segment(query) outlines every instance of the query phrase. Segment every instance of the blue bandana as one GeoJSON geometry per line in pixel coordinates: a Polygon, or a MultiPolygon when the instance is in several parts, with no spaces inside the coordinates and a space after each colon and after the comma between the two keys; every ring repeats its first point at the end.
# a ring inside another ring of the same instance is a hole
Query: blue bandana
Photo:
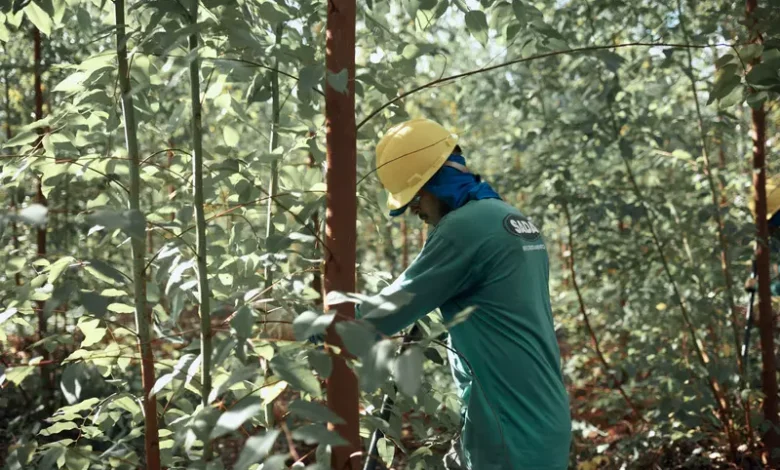
{"type": "MultiPolygon", "coordinates": [[[[453,210],[460,208],[471,200],[492,199],[501,199],[489,184],[480,181],[477,175],[466,173],[448,166],[443,166],[422,188],[431,193],[437,198],[447,204],[453,210]]],[[[465,166],[465,157],[453,154],[446,161],[454,162],[465,166]]],[[[390,211],[390,216],[395,217],[403,214],[409,205],[390,211]]]]}

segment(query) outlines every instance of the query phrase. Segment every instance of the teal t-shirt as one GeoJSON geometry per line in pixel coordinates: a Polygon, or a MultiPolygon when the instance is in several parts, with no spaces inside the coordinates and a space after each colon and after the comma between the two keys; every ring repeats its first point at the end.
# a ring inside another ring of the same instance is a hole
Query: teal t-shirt
{"type": "Polygon", "coordinates": [[[568,397],[561,372],[560,354],[555,334],[548,291],[549,264],[547,252],[539,230],[520,212],[499,199],[486,199],[469,203],[445,216],[431,232],[422,251],[405,272],[378,295],[385,297],[401,291],[413,294],[412,299],[392,313],[379,316],[371,314],[363,317],[386,335],[393,335],[438,307],[447,323],[468,308],[475,308],[466,319],[450,328],[450,344],[459,354],[449,353],[452,371],[462,401],[464,464],[473,470],[562,470],[567,468],[571,438],[571,422],[568,397]]]}

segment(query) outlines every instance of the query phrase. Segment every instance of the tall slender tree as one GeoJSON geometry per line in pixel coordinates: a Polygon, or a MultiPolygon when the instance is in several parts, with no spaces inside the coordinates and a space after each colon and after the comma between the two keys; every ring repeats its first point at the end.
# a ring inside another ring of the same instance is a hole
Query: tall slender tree
{"type": "MultiPolygon", "coordinates": [[[[204,208],[202,131],[202,110],[200,98],[200,64],[198,56],[198,33],[194,28],[197,24],[199,4],[199,0],[192,0],[190,10],[190,21],[193,27],[193,32],[189,36],[189,48],[191,55],[189,67],[191,98],[191,132],[193,151],[192,156],[193,200],[196,223],[196,247],[199,312],[201,328],[200,334],[201,348],[201,403],[204,408],[208,406],[208,399],[211,389],[212,336],[211,329],[210,296],[208,277],[206,227],[204,208]]],[[[208,461],[211,457],[211,448],[208,443],[204,443],[204,460],[208,461]]]]}
{"type": "MultiPolygon", "coordinates": [[[[326,182],[327,186],[326,205],[326,251],[324,287],[326,293],[335,291],[354,292],[356,284],[356,226],[357,210],[356,187],[356,129],[354,96],[356,8],[355,0],[330,0],[327,4],[326,59],[326,71],[328,77],[325,93],[327,163],[326,182]],[[346,86],[340,90],[333,85],[346,73],[346,86]]],[[[354,307],[350,302],[334,306],[326,306],[326,311],[335,308],[336,318],[328,330],[327,343],[339,346],[340,355],[333,355],[333,370],[327,382],[327,405],[344,420],[343,424],[331,425],[350,445],[334,448],[332,456],[332,468],[340,469],[351,468],[357,470],[360,459],[353,457],[360,446],[359,429],[359,393],[357,379],[345,360],[346,351],[335,327],[338,322],[354,319],[354,307]]]]}
{"type": "MultiPolygon", "coordinates": [[[[43,94],[42,75],[43,71],[42,62],[42,44],[41,31],[33,25],[34,65],[35,121],[43,120],[43,105],[44,99],[43,94]]],[[[44,345],[39,350],[44,364],[40,369],[42,379],[44,387],[44,397],[49,398],[54,392],[51,367],[47,364],[49,360],[49,351],[44,345]]],[[[40,340],[47,336],[47,318],[44,301],[36,301],[38,313],[38,334],[40,340]]],[[[47,231],[45,226],[36,228],[36,249],[38,258],[45,258],[47,253],[46,245],[47,231]]],[[[37,179],[35,200],[37,204],[47,206],[47,202],[42,189],[42,176],[37,179]]],[[[45,133],[44,127],[37,127],[38,136],[36,147],[40,146],[45,133]]]]}
{"type": "MultiPolygon", "coordinates": [[[[271,104],[272,114],[271,134],[269,144],[269,151],[273,151],[278,146],[279,140],[279,134],[278,130],[280,115],[279,72],[280,63],[277,57],[274,68],[271,72],[271,82],[272,100],[271,104]]],[[[275,159],[271,164],[271,173],[269,181],[267,207],[266,220],[267,220],[266,233],[266,240],[274,234],[273,215],[274,199],[278,192],[279,168],[279,160],[275,159]]],[[[273,272],[271,266],[267,265],[264,271],[265,279],[265,289],[270,290],[273,283],[273,272]]],[[[283,27],[283,23],[279,23],[276,28],[275,41],[277,46],[280,44],[283,27]]]]}
{"type": "MultiPolygon", "coordinates": [[[[769,240],[767,214],[766,183],[766,112],[763,104],[757,107],[751,107],[751,118],[752,128],[751,135],[753,146],[753,180],[757,239],[755,249],[755,256],[758,278],[759,312],[759,323],[762,363],[762,389],[764,394],[763,411],[766,424],[763,428],[764,458],[771,468],[777,468],[780,458],[777,454],[780,449],[780,435],[777,430],[778,422],[778,385],[776,373],[774,337],[776,322],[771,302],[770,280],[771,282],[769,240]]],[[[747,0],[746,8],[752,43],[761,43],[761,37],[753,27],[756,22],[753,16],[758,9],[756,0],[747,0]]],[[[757,65],[761,58],[757,58],[751,66],[757,65]]]]}
{"type": "MultiPolygon", "coordinates": [[[[151,312],[147,307],[145,265],[145,236],[131,236],[135,317],[136,327],[141,358],[142,382],[144,391],[143,402],[145,425],[145,449],[146,469],[153,470],[160,470],[160,457],[157,406],[156,399],[151,393],[155,382],[154,359],[151,341],[151,312]]],[[[128,62],[125,8],[124,0],[115,0],[116,38],[122,109],[126,144],[130,165],[130,188],[129,207],[136,218],[145,219],[140,209],[141,189],[140,162],[136,123],[128,62]]]]}
{"type": "MultiPolygon", "coordinates": [[[[10,94],[9,71],[6,67],[4,71],[4,90],[5,112],[5,129],[6,139],[9,140],[14,136],[11,127],[11,105],[10,94]]],[[[19,248],[19,241],[16,221],[12,219],[11,223],[12,245],[14,250],[18,252],[19,248]]],[[[19,191],[15,188],[10,198],[10,204],[11,212],[15,214],[18,209],[17,202],[19,191]]],[[[14,274],[15,283],[18,287],[22,284],[21,279],[21,274],[18,272],[14,274]]],[[[7,47],[4,47],[4,50],[7,54],[7,47]]]]}

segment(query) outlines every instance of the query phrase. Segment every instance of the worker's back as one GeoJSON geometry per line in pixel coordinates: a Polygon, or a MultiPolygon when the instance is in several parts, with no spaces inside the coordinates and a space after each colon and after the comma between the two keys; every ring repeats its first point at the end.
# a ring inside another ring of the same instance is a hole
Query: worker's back
{"type": "Polygon", "coordinates": [[[465,321],[454,326],[450,331],[452,345],[465,360],[450,352],[453,372],[466,406],[463,442],[466,463],[475,470],[511,469],[524,470],[567,469],[571,432],[569,404],[560,368],[560,355],[554,331],[548,288],[549,265],[547,252],[538,229],[516,209],[496,198],[471,202],[444,217],[431,235],[448,239],[455,249],[452,255],[470,261],[468,288],[440,307],[445,321],[450,322],[459,313],[471,307],[476,308],[465,321]]]}

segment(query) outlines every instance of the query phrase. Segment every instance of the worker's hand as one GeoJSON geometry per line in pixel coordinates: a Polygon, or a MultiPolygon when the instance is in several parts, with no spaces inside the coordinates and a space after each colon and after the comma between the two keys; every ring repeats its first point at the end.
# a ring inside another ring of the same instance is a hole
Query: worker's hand
{"type": "Polygon", "coordinates": [[[745,287],[744,287],[747,292],[755,292],[757,283],[757,279],[755,278],[748,278],[746,282],[745,283],[745,287]]]}

